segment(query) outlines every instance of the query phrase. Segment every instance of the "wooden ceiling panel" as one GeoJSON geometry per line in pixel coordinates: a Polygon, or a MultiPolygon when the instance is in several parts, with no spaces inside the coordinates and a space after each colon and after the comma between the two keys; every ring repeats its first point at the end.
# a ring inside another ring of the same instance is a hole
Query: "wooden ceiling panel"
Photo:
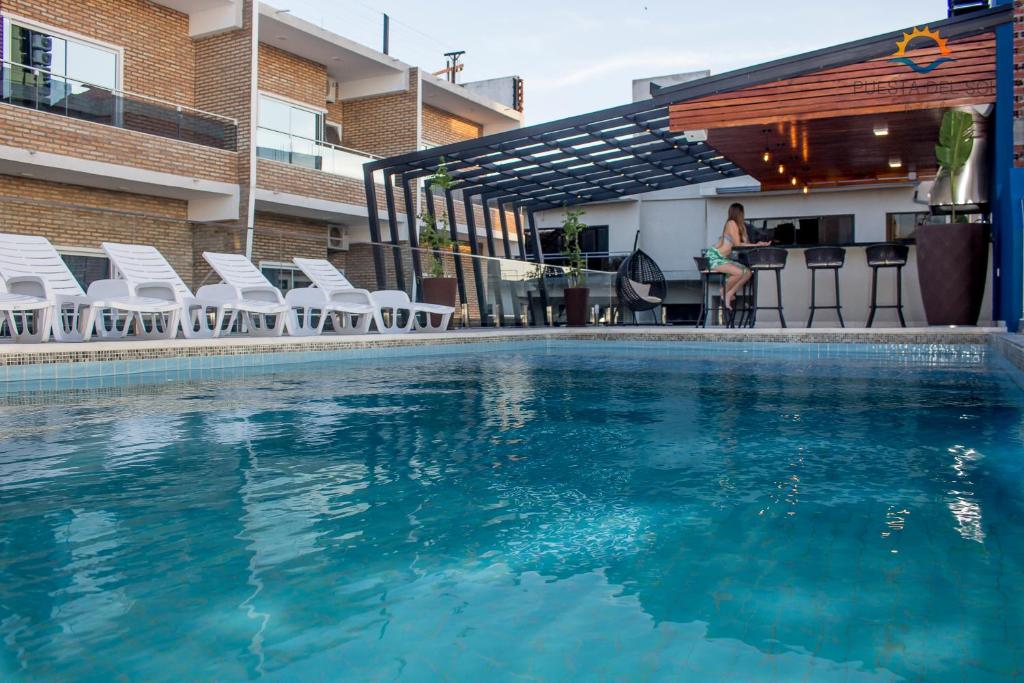
{"type": "Polygon", "coordinates": [[[934,150],[944,109],[928,109],[858,116],[847,116],[763,125],[752,125],[717,128],[709,131],[708,143],[762,183],[762,190],[792,189],[792,177],[797,179],[796,187],[862,183],[907,180],[909,172],[915,172],[921,178],[932,178],[937,171],[934,150]],[[875,128],[889,131],[886,136],[875,135],[875,128]],[[890,168],[890,161],[901,161],[901,168],[890,168]],[[762,158],[767,149],[771,160],[766,164],[762,158]],[[781,162],[786,172],[779,174],[777,168],[781,162]]]}
{"type": "MultiPolygon", "coordinates": [[[[677,132],[689,130],[813,120],[857,114],[894,113],[971,104],[987,104],[995,101],[995,41],[993,33],[987,33],[949,43],[951,61],[944,62],[927,74],[917,73],[908,66],[885,57],[820,71],[794,78],[677,103],[670,106],[671,130],[677,132]]],[[[920,64],[930,64],[943,55],[935,46],[925,49],[908,50],[905,55],[920,64]]]]}

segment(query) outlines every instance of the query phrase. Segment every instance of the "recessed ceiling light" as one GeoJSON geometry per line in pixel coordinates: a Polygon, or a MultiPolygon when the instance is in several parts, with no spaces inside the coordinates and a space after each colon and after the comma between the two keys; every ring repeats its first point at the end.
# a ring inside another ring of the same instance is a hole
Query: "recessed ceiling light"
{"type": "Polygon", "coordinates": [[[781,175],[785,173],[785,167],[783,164],[779,164],[777,168],[777,172],[781,175]]]}
{"type": "Polygon", "coordinates": [[[27,172],[21,172],[20,175],[24,177],[34,177],[34,174],[27,172]]]}
{"type": "Polygon", "coordinates": [[[903,163],[900,158],[894,157],[895,158],[890,158],[888,164],[890,168],[897,169],[902,167],[903,163]]]}
{"type": "Polygon", "coordinates": [[[277,39],[281,41],[287,41],[287,37],[282,35],[278,35],[280,36],[277,36],[277,39]]]}
{"type": "Polygon", "coordinates": [[[792,186],[796,186],[798,183],[798,181],[796,177],[792,177],[791,180],[791,184],[792,186]]]}
{"type": "Polygon", "coordinates": [[[875,136],[886,136],[889,134],[889,130],[887,124],[876,124],[873,131],[875,136]]]}

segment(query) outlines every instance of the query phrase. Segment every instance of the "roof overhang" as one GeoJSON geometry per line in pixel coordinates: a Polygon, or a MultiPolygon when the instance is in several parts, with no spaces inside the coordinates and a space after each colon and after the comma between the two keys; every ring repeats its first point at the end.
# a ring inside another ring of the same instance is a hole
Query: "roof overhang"
{"type": "Polygon", "coordinates": [[[199,38],[231,30],[241,29],[243,25],[243,0],[150,0],[156,4],[164,6],[188,15],[190,26],[189,33],[191,38],[199,38]]]}
{"type": "Polygon", "coordinates": [[[331,32],[290,14],[287,10],[281,10],[260,2],[259,40],[264,43],[325,66],[329,77],[338,80],[341,100],[348,100],[409,90],[410,66],[401,61],[331,32]]]}
{"type": "Polygon", "coordinates": [[[454,115],[481,125],[485,135],[502,132],[521,127],[524,118],[522,113],[513,108],[485,98],[459,85],[448,82],[426,73],[421,72],[422,93],[423,103],[454,115]]]}
{"type": "MultiPolygon", "coordinates": [[[[670,107],[684,102],[882,57],[893,52],[894,42],[913,29],[907,29],[655,91],[652,99],[369,163],[363,169],[403,175],[408,179],[430,175],[444,163],[466,196],[514,204],[532,211],[596,202],[745,175],[756,176],[739,157],[716,146],[715,132],[710,124],[705,128],[684,130],[670,125],[670,107]]],[[[1012,20],[1012,5],[1008,5],[930,24],[949,39],[976,36],[1012,20]]],[[[371,182],[368,186],[370,204],[374,200],[371,182]]]]}

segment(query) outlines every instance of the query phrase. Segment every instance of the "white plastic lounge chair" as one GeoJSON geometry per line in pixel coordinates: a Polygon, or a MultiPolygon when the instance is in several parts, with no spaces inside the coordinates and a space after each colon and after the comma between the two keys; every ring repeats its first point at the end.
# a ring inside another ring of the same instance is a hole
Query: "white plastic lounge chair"
{"type": "Polygon", "coordinates": [[[194,295],[159,250],[152,246],[112,243],[105,242],[101,246],[113,264],[117,274],[127,282],[133,294],[163,298],[171,295],[181,308],[181,326],[184,336],[189,339],[205,339],[219,337],[225,330],[231,329],[238,312],[264,313],[266,307],[264,301],[250,307],[245,301],[238,301],[236,289],[229,285],[219,284],[202,286],[194,295]],[[161,283],[161,287],[152,290],[149,283],[161,283]]]}
{"type": "MultiPolygon", "coordinates": [[[[52,305],[45,297],[19,293],[23,280],[17,277],[12,279],[9,287],[5,287],[4,279],[0,277],[0,324],[6,321],[9,332],[13,340],[17,342],[39,343],[49,341],[52,321],[52,305]]],[[[30,290],[42,294],[34,278],[25,283],[30,290]]]]}
{"type": "Polygon", "coordinates": [[[378,331],[382,333],[407,333],[415,326],[418,330],[445,330],[455,309],[451,307],[420,303],[413,303],[405,292],[397,290],[384,290],[371,293],[367,290],[355,288],[333,264],[324,259],[293,258],[294,262],[313,283],[315,287],[322,290],[333,300],[345,300],[364,303],[373,306],[373,317],[378,331]],[[436,327],[431,325],[432,314],[441,317],[441,324],[436,327]],[[390,324],[386,323],[383,313],[390,310],[390,324]],[[419,319],[422,314],[423,322],[419,319]],[[404,311],[405,315],[399,315],[404,311]]]}
{"type": "MultiPolygon", "coordinates": [[[[357,333],[366,333],[373,310],[369,305],[344,300],[332,301],[323,292],[314,288],[299,288],[290,290],[283,298],[280,291],[270,283],[258,268],[243,255],[204,253],[204,257],[228,286],[234,287],[237,291],[237,300],[247,307],[263,304],[284,315],[277,315],[275,327],[271,328],[254,316],[255,311],[246,313],[246,320],[254,334],[267,335],[280,334],[282,321],[291,336],[311,336],[321,334],[328,317],[334,317],[337,328],[340,324],[339,315],[352,316],[365,319],[364,323],[352,329],[357,333]]],[[[268,309],[263,315],[276,315],[268,309]]]]}
{"type": "MultiPolygon", "coordinates": [[[[142,339],[173,338],[177,332],[180,307],[167,297],[155,298],[134,295],[124,280],[100,280],[91,283],[85,293],[54,247],[44,237],[0,233],[0,273],[10,286],[17,287],[18,292],[45,298],[52,306],[51,329],[54,339],[63,342],[89,341],[94,331],[100,338],[118,338],[126,336],[133,321],[136,326],[136,335],[142,339]]],[[[153,290],[165,285],[152,283],[153,290]]]]}

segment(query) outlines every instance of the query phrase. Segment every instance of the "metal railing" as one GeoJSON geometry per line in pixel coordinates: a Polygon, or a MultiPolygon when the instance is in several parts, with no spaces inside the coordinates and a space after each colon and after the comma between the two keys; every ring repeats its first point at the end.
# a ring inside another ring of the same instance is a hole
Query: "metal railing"
{"type": "Polygon", "coordinates": [[[361,180],[363,179],[363,164],[381,157],[364,152],[260,126],[257,130],[257,156],[262,158],[361,180]]]}
{"type": "MultiPolygon", "coordinates": [[[[619,319],[619,308],[615,285],[616,272],[584,270],[582,283],[571,282],[568,267],[450,251],[436,252],[428,249],[414,248],[406,244],[370,243],[369,248],[380,250],[383,256],[385,288],[404,290],[416,299],[421,299],[422,279],[432,277],[431,266],[438,258],[442,264],[443,276],[457,281],[456,324],[464,327],[560,325],[565,323],[565,289],[574,286],[589,288],[589,319],[592,324],[615,324],[619,319]]],[[[351,275],[369,289],[378,289],[374,271],[363,268],[351,275]]]]}
{"type": "Polygon", "coordinates": [[[56,74],[48,70],[4,60],[0,62],[0,102],[77,119],[235,152],[237,146],[237,121],[231,118],[155,98],[106,87],[56,74]]]}

